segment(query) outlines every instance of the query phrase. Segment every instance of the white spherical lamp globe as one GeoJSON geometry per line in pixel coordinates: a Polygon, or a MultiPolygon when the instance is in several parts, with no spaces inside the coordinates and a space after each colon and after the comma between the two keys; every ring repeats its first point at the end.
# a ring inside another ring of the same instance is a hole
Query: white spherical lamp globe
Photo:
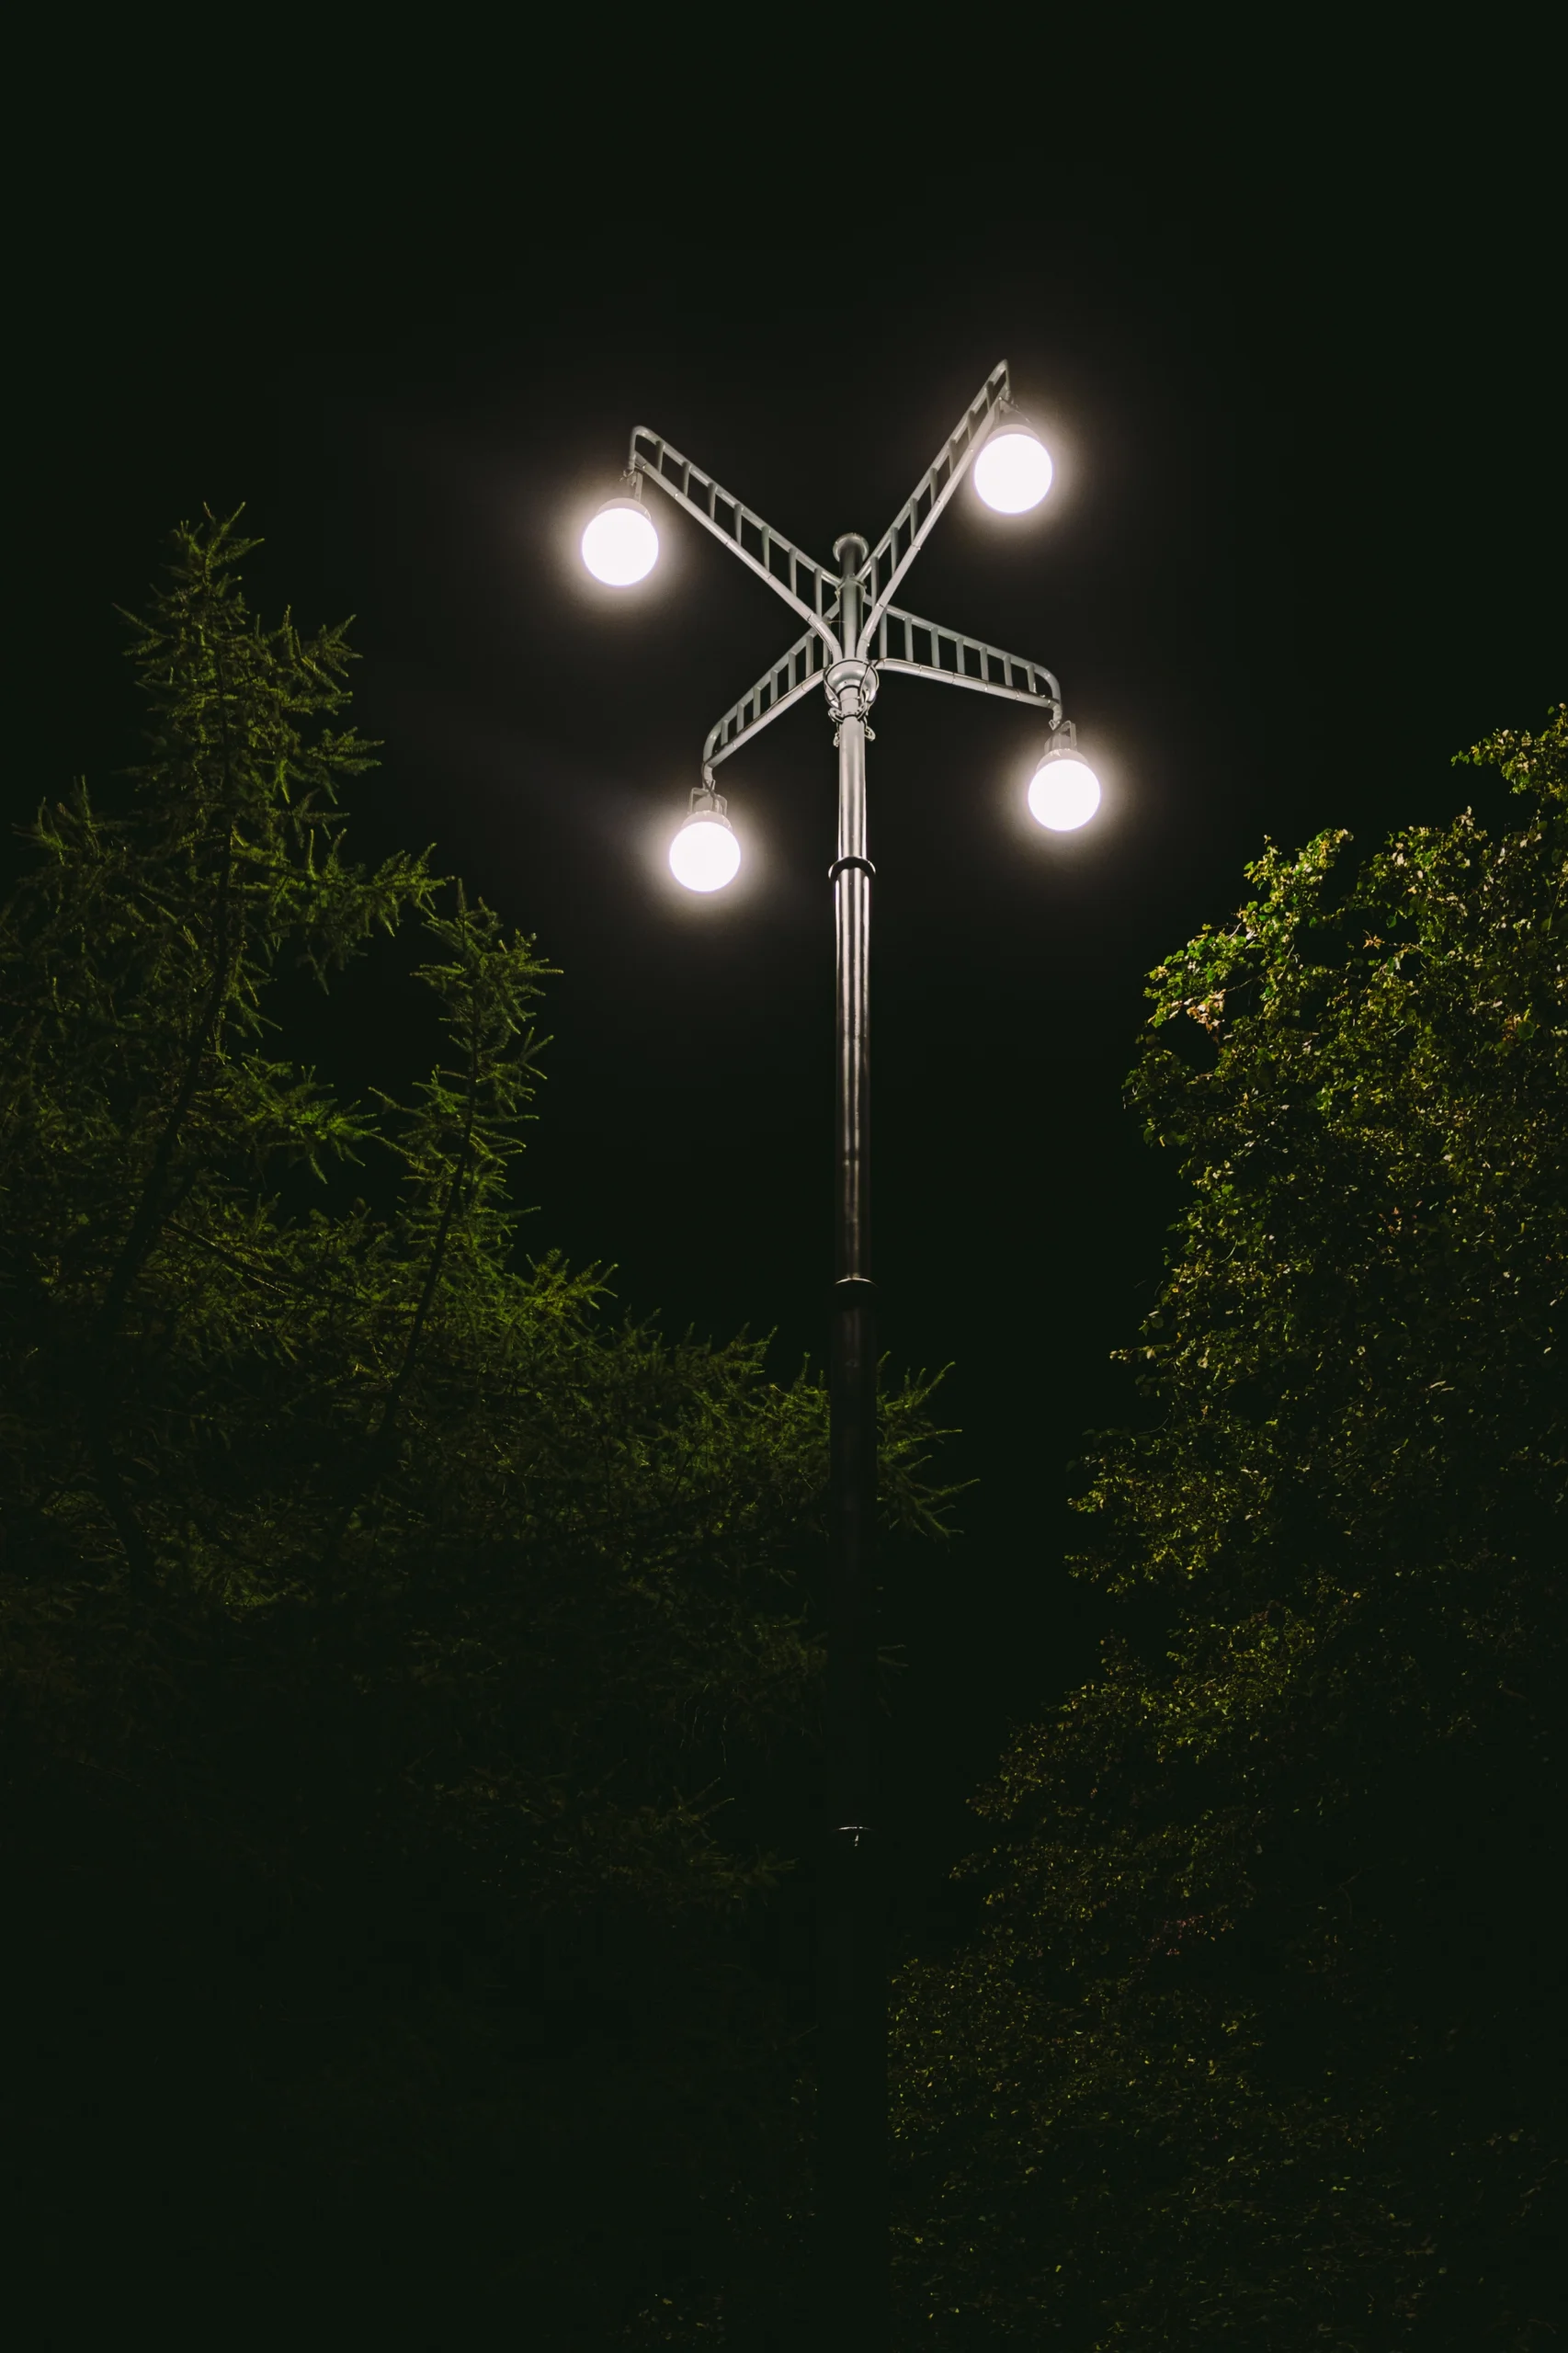
{"type": "Polygon", "coordinates": [[[716,892],[733,881],[740,866],[740,846],[725,815],[711,808],[694,811],[672,841],[668,859],[675,878],[687,889],[702,893],[716,892]]]}
{"type": "Polygon", "coordinates": [[[638,499],[619,496],[605,503],[588,523],[582,537],[581,551],[585,566],[600,582],[616,586],[632,585],[643,579],[655,564],[660,541],[653,520],[638,499]]]}
{"type": "Polygon", "coordinates": [[[1096,776],[1075,751],[1060,750],[1047,754],[1036,770],[1028,789],[1028,808],[1036,822],[1049,829],[1062,832],[1078,829],[1093,816],[1100,804],[1101,789],[1096,776]]]}
{"type": "Polygon", "coordinates": [[[1053,472],[1051,458],[1031,428],[1019,423],[1001,425],[983,444],[974,462],[974,482],[979,495],[993,510],[1008,515],[1025,512],[1040,503],[1051,487],[1053,472]]]}

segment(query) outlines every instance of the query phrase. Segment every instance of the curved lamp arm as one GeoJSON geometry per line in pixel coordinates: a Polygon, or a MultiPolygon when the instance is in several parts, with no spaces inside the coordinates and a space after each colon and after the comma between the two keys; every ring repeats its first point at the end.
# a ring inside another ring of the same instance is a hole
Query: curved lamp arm
{"type": "Polygon", "coordinates": [[[837,650],[829,653],[823,636],[815,629],[810,630],[710,729],[701,756],[705,770],[716,767],[780,713],[820,684],[837,650]]]}
{"type": "Polygon", "coordinates": [[[896,587],[909,569],[987,436],[997,409],[1011,399],[1007,361],[998,362],[930,467],[868,557],[859,573],[867,610],[854,652],[861,659],[869,658],[872,639],[896,587]]]}
{"type": "Polygon", "coordinates": [[[1061,688],[1053,673],[1038,664],[890,606],[881,613],[869,656],[879,670],[926,677],[1047,710],[1053,728],[1062,722],[1062,710],[1061,688]]]}
{"type": "MultiPolygon", "coordinates": [[[[1059,681],[1046,666],[891,606],[881,614],[869,654],[877,670],[929,678],[1043,710],[1053,731],[1062,721],[1062,702],[1059,681]]],[[[820,637],[810,630],[715,722],[703,744],[702,765],[710,772],[823,681],[828,664],[820,637]]]]}
{"type": "Polygon", "coordinates": [[[804,619],[827,649],[830,661],[841,658],[843,648],[831,624],[838,613],[839,574],[810,558],[650,428],[636,426],[631,438],[629,470],[655,483],[675,504],[688,512],[804,619]]]}

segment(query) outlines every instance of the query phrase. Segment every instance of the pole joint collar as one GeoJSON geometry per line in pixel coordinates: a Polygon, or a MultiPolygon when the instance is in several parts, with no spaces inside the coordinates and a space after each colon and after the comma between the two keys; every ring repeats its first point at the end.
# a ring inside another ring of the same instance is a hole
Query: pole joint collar
{"type": "Polygon", "coordinates": [[[824,674],[824,688],[830,713],[835,728],[846,718],[865,720],[877,693],[878,675],[874,665],[869,662],[847,658],[832,665],[824,674]]]}

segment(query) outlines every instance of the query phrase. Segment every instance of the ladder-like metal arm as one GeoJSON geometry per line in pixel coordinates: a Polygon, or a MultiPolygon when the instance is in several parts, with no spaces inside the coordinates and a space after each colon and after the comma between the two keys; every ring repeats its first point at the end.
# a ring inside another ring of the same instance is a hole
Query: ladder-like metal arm
{"type": "Polygon", "coordinates": [[[651,429],[638,426],[631,434],[629,469],[656,484],[674,503],[690,514],[801,615],[827,649],[829,660],[841,659],[843,649],[832,625],[838,612],[839,575],[810,558],[651,429]]]}
{"type": "Polygon", "coordinates": [[[859,575],[868,609],[854,653],[863,659],[869,658],[872,640],[894,592],[964,476],[987,433],[998,405],[1010,398],[1010,382],[1006,360],[998,363],[910,497],[870,553],[859,575]]]}
{"type": "Polygon", "coordinates": [[[866,650],[878,670],[931,678],[1047,710],[1051,727],[1061,724],[1062,707],[1060,685],[1053,674],[1042,665],[966,635],[941,627],[890,606],[878,620],[874,643],[866,650]]]}
{"type": "MultiPolygon", "coordinates": [[[[1041,709],[1053,728],[1062,718],[1062,690],[1054,675],[1043,665],[893,607],[881,616],[869,656],[878,670],[935,679],[1041,709]]],[[[811,630],[732,706],[709,732],[702,752],[703,767],[713,769],[785,710],[822,683],[829,664],[822,638],[811,630]]]]}
{"type": "Polygon", "coordinates": [[[702,759],[706,770],[716,767],[793,703],[821,684],[831,658],[822,634],[813,627],[716,722],[705,740],[702,759]]]}

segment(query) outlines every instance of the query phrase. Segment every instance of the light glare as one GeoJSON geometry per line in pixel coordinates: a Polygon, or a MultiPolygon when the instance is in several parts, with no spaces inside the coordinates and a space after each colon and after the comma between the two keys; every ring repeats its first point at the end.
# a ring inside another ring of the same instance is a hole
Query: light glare
{"type": "Polygon", "coordinates": [[[668,860],[675,878],[687,890],[709,893],[726,886],[734,877],[740,866],[740,845],[727,821],[710,814],[700,814],[687,821],[671,844],[668,860]]]}
{"type": "Polygon", "coordinates": [[[1032,816],[1041,825],[1051,830],[1067,831],[1080,827],[1094,815],[1101,801],[1101,785],[1092,770],[1076,754],[1050,753],[1038,767],[1028,789],[1028,806],[1032,816]]]}
{"type": "Polygon", "coordinates": [[[980,497],[995,511],[1006,514],[1022,513],[1038,505],[1050,489],[1054,470],[1049,454],[1033,432],[1025,427],[1012,427],[994,433],[981,449],[974,462],[974,483],[980,497]]]}
{"type": "Polygon", "coordinates": [[[608,501],[590,520],[582,537],[581,551],[585,566],[600,582],[616,586],[632,585],[643,579],[652,569],[660,551],[656,528],[640,502],[626,497],[608,501]]]}

